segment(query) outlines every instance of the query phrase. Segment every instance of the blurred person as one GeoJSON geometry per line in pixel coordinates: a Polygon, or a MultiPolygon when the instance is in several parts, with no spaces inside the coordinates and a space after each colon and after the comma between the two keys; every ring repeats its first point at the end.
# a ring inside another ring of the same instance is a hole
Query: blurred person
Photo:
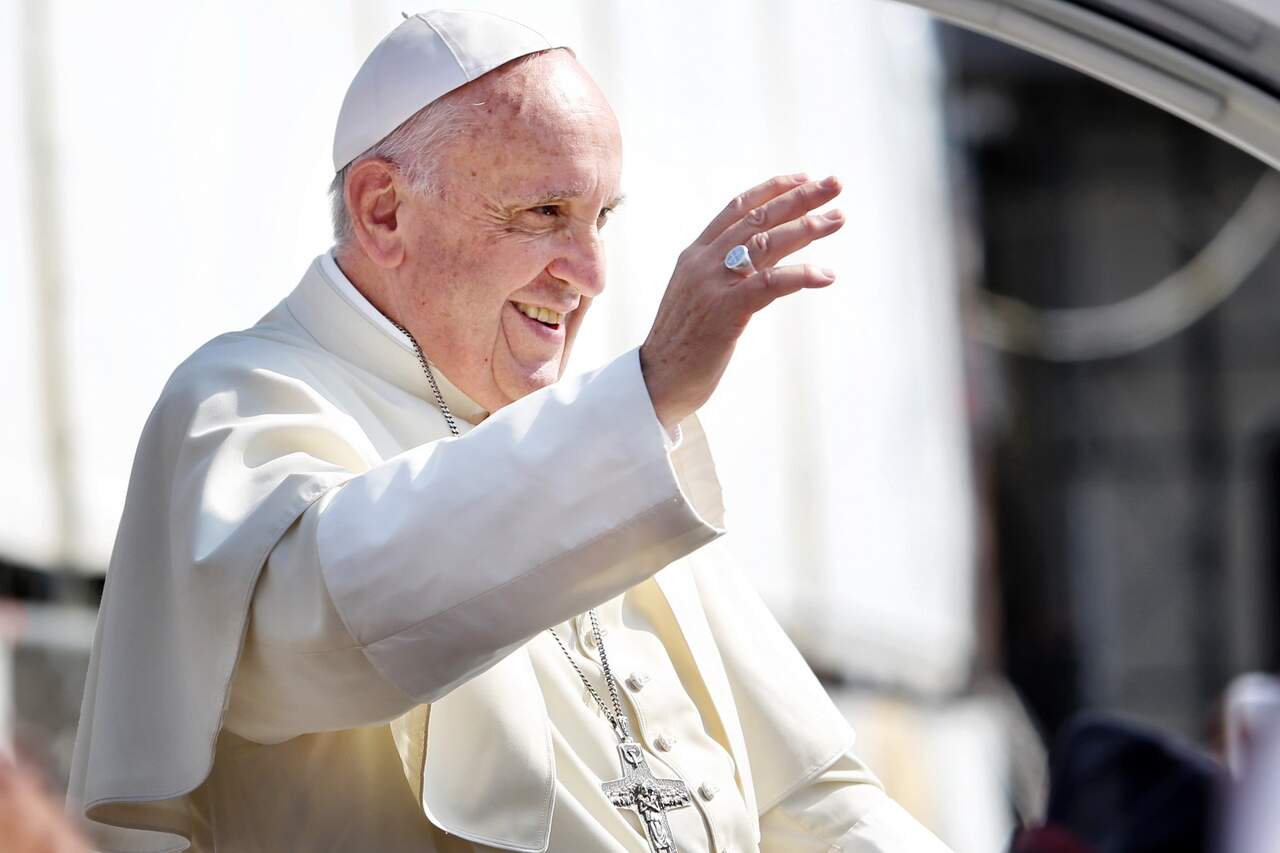
{"type": "Polygon", "coordinates": [[[1254,732],[1255,736],[1240,746],[1248,755],[1241,763],[1239,775],[1232,787],[1226,826],[1226,843],[1223,849],[1229,853],[1273,853],[1280,848],[1280,809],[1276,808],[1280,800],[1280,727],[1268,726],[1254,732]]]}
{"type": "Polygon", "coordinates": [[[88,849],[32,771],[0,753],[0,849],[7,853],[89,853],[88,849]]]}
{"type": "Polygon", "coordinates": [[[1142,724],[1096,713],[1083,713],[1073,719],[1056,740],[1050,755],[1049,798],[1044,822],[1016,834],[1011,853],[1206,853],[1217,848],[1214,844],[1219,824],[1219,798],[1225,775],[1220,766],[1203,753],[1142,724]]]}
{"type": "MultiPolygon", "coordinates": [[[[89,853],[84,843],[50,795],[31,761],[16,758],[15,753],[24,754],[22,739],[7,729],[9,721],[0,715],[0,850],[4,853],[89,853]]],[[[20,639],[27,627],[26,609],[21,602],[0,598],[0,655],[11,654],[11,648],[20,639]]]]}
{"type": "Polygon", "coordinates": [[[1262,672],[1249,672],[1235,677],[1228,686],[1222,699],[1221,724],[1222,734],[1221,738],[1225,762],[1235,778],[1242,778],[1248,770],[1248,762],[1258,754],[1258,746],[1268,741],[1273,732],[1280,732],[1280,678],[1262,672]]]}
{"type": "MultiPolygon", "coordinates": [[[[841,213],[813,213],[840,193],[839,181],[795,175],[771,179],[734,198],[679,257],[646,342],[597,371],[559,381],[586,310],[606,285],[600,232],[620,198],[621,143],[614,113],[573,55],[517,23],[480,13],[435,12],[408,17],[374,49],[350,85],[334,135],[334,249],[319,256],[290,295],[252,328],[213,339],[175,370],[143,431],[108,577],[80,721],[69,800],[102,850],[562,851],[945,851],[944,846],[890,799],[852,750],[853,733],[789,641],[722,550],[722,502],[706,440],[694,414],[713,392],[750,317],[779,297],[832,283],[834,272],[780,261],[843,225],[841,213]]],[[[743,123],[709,145],[731,146],[743,123]]]]}

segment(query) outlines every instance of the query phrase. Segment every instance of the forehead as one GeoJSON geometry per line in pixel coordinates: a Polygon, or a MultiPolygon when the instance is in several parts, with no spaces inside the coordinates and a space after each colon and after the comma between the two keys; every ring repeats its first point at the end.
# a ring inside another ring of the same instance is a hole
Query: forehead
{"type": "Polygon", "coordinates": [[[450,151],[451,166],[467,178],[488,184],[507,195],[530,199],[588,196],[599,192],[616,193],[621,164],[621,139],[615,116],[601,92],[570,55],[559,51],[537,56],[467,94],[466,104],[473,111],[466,131],[450,151]]]}
{"type": "Polygon", "coordinates": [[[471,89],[469,101],[489,108],[494,119],[517,118],[536,123],[540,120],[552,122],[567,115],[602,112],[612,117],[612,112],[602,92],[572,54],[565,50],[553,50],[517,59],[467,85],[471,89]]]}

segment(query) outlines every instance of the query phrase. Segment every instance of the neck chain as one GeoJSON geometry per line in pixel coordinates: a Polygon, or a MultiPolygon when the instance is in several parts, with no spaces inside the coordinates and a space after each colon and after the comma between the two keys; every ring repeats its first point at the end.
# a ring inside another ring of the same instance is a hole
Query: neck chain
{"type": "Polygon", "coordinates": [[[452,413],[445,400],[428,362],[415,337],[402,325],[392,319],[390,322],[409,340],[416,355],[418,361],[429,383],[438,407],[441,412],[452,435],[457,438],[460,434],[452,413]]]}
{"type": "Polygon", "coordinates": [[[612,727],[620,742],[631,741],[628,719],[621,705],[616,682],[610,668],[596,611],[592,609],[587,612],[591,622],[595,646],[599,653],[601,666],[612,704],[612,713],[570,653],[567,647],[553,628],[547,629],[567,658],[612,727]]]}
{"type": "MultiPolygon", "coordinates": [[[[553,628],[547,629],[577,673],[613,729],[620,742],[631,740],[628,719],[622,707],[616,682],[608,662],[596,611],[592,609],[588,613],[591,621],[594,641],[600,657],[601,666],[612,704],[612,709],[606,704],[572,656],[562,640],[553,628]]],[[[452,436],[459,437],[460,433],[453,415],[443,396],[426,356],[412,334],[401,324],[393,320],[392,324],[409,340],[419,363],[428,381],[438,407],[452,436]]]]}
{"type": "MultiPolygon", "coordinates": [[[[610,724],[619,742],[617,746],[623,773],[622,778],[602,783],[603,792],[613,805],[621,809],[633,809],[640,817],[652,853],[678,853],[671,833],[667,816],[668,811],[689,806],[693,800],[687,785],[679,779],[658,779],[653,776],[640,745],[632,737],[627,716],[622,707],[616,681],[610,668],[596,611],[592,609],[587,612],[592,626],[593,637],[610,697],[612,710],[603,700],[554,629],[547,628],[610,724]]],[[[425,356],[413,335],[404,327],[393,320],[392,322],[410,342],[429,383],[436,402],[452,436],[459,437],[460,432],[425,356]]]]}

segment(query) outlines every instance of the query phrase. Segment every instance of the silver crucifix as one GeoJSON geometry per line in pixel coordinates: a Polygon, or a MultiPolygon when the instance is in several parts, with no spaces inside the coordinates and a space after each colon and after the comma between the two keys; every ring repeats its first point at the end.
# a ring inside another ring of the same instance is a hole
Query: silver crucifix
{"type": "Polygon", "coordinates": [[[617,744],[623,771],[623,778],[603,783],[602,787],[605,794],[616,807],[634,809],[643,821],[651,850],[655,853],[678,853],[673,840],[666,814],[668,810],[689,806],[691,802],[690,790],[683,782],[673,779],[657,779],[652,775],[639,744],[627,739],[617,744]]]}

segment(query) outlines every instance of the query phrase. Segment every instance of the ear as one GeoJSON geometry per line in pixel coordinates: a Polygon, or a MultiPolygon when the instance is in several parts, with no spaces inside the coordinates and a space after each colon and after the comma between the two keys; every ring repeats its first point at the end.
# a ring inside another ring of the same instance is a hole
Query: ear
{"type": "Polygon", "coordinates": [[[403,198],[395,167],[385,160],[369,159],[359,163],[351,169],[347,176],[345,187],[346,200],[355,236],[366,255],[377,266],[389,269],[399,266],[405,257],[404,232],[399,228],[398,216],[403,198]]]}

